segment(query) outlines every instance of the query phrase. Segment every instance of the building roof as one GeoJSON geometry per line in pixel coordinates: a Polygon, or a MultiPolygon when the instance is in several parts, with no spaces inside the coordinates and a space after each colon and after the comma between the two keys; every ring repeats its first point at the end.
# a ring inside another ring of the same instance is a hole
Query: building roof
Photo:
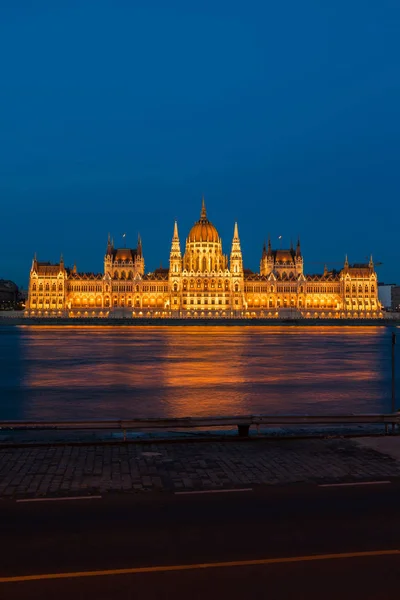
{"type": "Polygon", "coordinates": [[[292,249],[286,250],[288,249],[279,249],[277,250],[272,250],[272,255],[274,258],[275,263],[294,263],[295,253],[296,252],[292,249]]]}
{"type": "Polygon", "coordinates": [[[217,231],[215,227],[208,219],[206,213],[205,203],[203,198],[202,202],[202,206],[200,218],[195,224],[190,231],[188,237],[188,242],[219,242],[219,236],[217,231]]]}
{"type": "Polygon", "coordinates": [[[113,261],[116,262],[116,261],[121,262],[132,262],[132,264],[135,260],[136,256],[138,256],[138,251],[135,247],[135,249],[131,248],[120,248],[116,249],[113,249],[112,252],[113,261]]]}

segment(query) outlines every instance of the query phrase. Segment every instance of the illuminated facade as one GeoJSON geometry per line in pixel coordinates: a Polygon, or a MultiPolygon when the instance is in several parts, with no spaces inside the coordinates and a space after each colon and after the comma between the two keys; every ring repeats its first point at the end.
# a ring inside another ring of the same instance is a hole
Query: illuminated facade
{"type": "Polygon", "coordinates": [[[139,237],[136,249],[115,248],[109,237],[104,261],[104,272],[98,274],[77,272],[76,265],[72,269],[65,267],[62,256],[58,264],[38,262],[35,255],[31,268],[26,316],[111,317],[118,317],[249,318],[316,318],[378,318],[382,316],[378,295],[377,277],[372,259],[366,264],[349,265],[347,258],[341,271],[325,271],[322,275],[304,275],[303,258],[299,240],[295,248],[273,250],[270,241],[263,248],[259,274],[244,269],[238,227],[235,222],[230,257],[223,254],[222,242],[214,225],[208,220],[203,199],[200,218],[191,229],[182,255],[176,221],[174,227],[168,269],[160,268],[146,275],[142,244],[139,237]]]}

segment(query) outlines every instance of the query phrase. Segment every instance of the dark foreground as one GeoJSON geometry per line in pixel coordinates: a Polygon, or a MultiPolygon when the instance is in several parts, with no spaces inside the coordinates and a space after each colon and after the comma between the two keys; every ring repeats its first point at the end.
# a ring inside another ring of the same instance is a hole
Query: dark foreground
{"type": "Polygon", "coordinates": [[[374,599],[398,597],[400,580],[400,520],[399,513],[400,481],[385,484],[349,487],[321,487],[317,485],[296,485],[282,487],[254,486],[248,491],[233,491],[216,494],[174,494],[170,493],[126,494],[110,494],[98,499],[30,502],[2,501],[0,595],[1,600],[92,598],[100,599],[123,598],[237,598],[257,596],[261,598],[357,598],[374,599]],[[25,578],[34,575],[55,575],[55,578],[25,578]],[[129,571],[121,574],[112,572],[121,568],[129,571]],[[146,572],[142,567],[156,567],[146,572]],[[56,574],[68,574],[62,579],[56,574]],[[17,576],[17,581],[6,580],[17,576]]]}

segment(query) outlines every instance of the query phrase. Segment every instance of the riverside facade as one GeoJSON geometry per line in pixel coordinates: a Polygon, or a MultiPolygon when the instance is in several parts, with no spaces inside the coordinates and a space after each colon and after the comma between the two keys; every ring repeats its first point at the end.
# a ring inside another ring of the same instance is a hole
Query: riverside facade
{"type": "Polygon", "coordinates": [[[264,245],[258,273],[244,269],[238,227],[235,222],[230,256],[223,255],[222,242],[216,228],[208,219],[203,198],[200,218],[190,230],[182,255],[177,225],[175,221],[170,253],[169,268],[161,268],[146,274],[142,245],[140,237],[136,248],[115,248],[109,236],[104,260],[103,273],[79,273],[76,268],[66,268],[62,256],[59,263],[40,262],[34,257],[30,273],[29,292],[25,315],[31,317],[122,317],[147,318],[151,317],[212,318],[280,318],[289,316],[295,318],[382,318],[382,314],[378,296],[378,284],[372,256],[368,263],[350,265],[346,257],[343,268],[339,271],[325,269],[323,274],[313,275],[305,274],[300,242],[288,249],[273,249],[270,240],[264,245]]]}

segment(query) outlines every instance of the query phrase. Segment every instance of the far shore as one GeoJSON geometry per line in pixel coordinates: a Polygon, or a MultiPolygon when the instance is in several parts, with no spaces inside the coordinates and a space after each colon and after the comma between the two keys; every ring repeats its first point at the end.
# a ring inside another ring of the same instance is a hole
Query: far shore
{"type": "Polygon", "coordinates": [[[218,326],[272,327],[276,326],[327,327],[365,326],[384,327],[400,326],[400,319],[367,319],[363,318],[357,319],[329,319],[325,318],[307,319],[264,319],[260,318],[228,319],[220,318],[216,319],[210,318],[189,319],[181,318],[51,318],[7,317],[0,315],[0,326],[66,326],[70,327],[93,326],[97,327],[112,326],[218,326]]]}

